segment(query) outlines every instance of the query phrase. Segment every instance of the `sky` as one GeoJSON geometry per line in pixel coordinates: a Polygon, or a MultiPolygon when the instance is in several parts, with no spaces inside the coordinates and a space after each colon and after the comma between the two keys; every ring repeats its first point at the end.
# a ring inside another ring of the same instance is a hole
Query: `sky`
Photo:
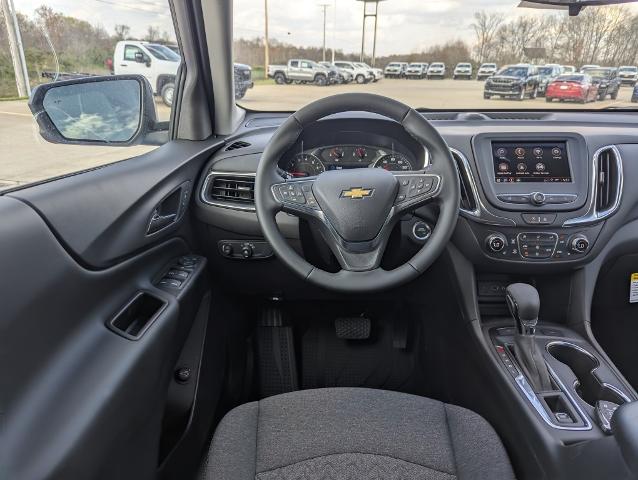
{"type": "MultiPolygon", "coordinates": [[[[517,8],[519,0],[382,0],[379,4],[377,48],[377,55],[418,52],[433,45],[456,39],[474,40],[471,26],[473,13],[477,11],[500,12],[509,17],[520,15],[536,15],[545,11],[521,8],[517,8]]],[[[305,46],[322,46],[323,9],[319,4],[326,4],[327,45],[348,52],[360,52],[363,8],[362,2],[355,0],[268,0],[270,37],[284,42],[305,46]]],[[[115,24],[124,23],[130,26],[133,36],[142,37],[150,24],[172,33],[173,28],[166,0],[13,0],[17,10],[30,16],[39,5],[45,4],[57,11],[101,25],[112,33],[115,24]]],[[[264,35],[264,0],[234,0],[234,37],[252,38],[264,35]]],[[[368,19],[369,32],[366,52],[371,53],[373,19],[368,19]]],[[[631,9],[638,14],[638,4],[631,4],[631,9]]]]}

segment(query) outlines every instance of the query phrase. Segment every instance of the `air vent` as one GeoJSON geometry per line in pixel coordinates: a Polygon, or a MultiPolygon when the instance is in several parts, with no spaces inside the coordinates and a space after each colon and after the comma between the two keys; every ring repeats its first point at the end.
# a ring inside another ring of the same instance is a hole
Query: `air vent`
{"type": "Polygon", "coordinates": [[[249,205],[254,204],[254,187],[255,179],[251,176],[220,176],[211,177],[209,192],[209,198],[214,201],[249,205]]]}
{"type": "Polygon", "coordinates": [[[251,145],[250,143],[242,141],[235,141],[225,148],[225,151],[230,151],[245,148],[251,145]]]}
{"type": "Polygon", "coordinates": [[[452,155],[456,162],[459,175],[461,194],[460,208],[464,211],[475,215],[478,210],[478,205],[472,175],[469,169],[469,164],[456,152],[452,151],[452,155]]]}
{"type": "Polygon", "coordinates": [[[621,179],[620,162],[616,152],[615,148],[608,148],[598,153],[596,164],[596,211],[599,216],[603,216],[609,213],[616,208],[618,201],[622,182],[621,179]]]}

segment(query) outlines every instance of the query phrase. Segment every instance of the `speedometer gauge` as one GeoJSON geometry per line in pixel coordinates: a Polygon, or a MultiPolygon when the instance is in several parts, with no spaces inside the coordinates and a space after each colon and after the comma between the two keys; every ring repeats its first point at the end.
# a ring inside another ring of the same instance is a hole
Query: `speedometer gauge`
{"type": "Polygon", "coordinates": [[[406,156],[400,153],[394,153],[392,154],[384,155],[375,162],[374,167],[377,168],[382,168],[386,170],[393,171],[409,171],[414,170],[410,162],[406,156]]]}
{"type": "Polygon", "coordinates": [[[315,155],[302,153],[296,155],[286,166],[285,170],[294,177],[306,177],[318,175],[326,170],[322,162],[315,155]]]}

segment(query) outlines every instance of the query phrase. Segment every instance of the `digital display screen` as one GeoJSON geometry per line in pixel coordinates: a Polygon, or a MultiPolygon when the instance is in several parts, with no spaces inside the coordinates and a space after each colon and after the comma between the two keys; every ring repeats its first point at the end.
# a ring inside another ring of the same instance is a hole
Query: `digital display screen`
{"type": "Polygon", "coordinates": [[[537,142],[533,143],[523,142],[493,142],[492,146],[495,180],[498,183],[541,182],[554,182],[563,183],[572,181],[567,152],[567,143],[563,142],[537,142]]]}

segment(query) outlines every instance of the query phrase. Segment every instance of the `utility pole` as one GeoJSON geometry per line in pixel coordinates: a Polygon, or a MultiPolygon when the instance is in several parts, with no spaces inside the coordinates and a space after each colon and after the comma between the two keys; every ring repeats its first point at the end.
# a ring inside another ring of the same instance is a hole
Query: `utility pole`
{"type": "Polygon", "coordinates": [[[332,56],[331,61],[334,65],[335,59],[336,39],[336,35],[337,13],[337,0],[334,0],[333,16],[334,16],[333,22],[332,43],[332,56]]]}
{"type": "Polygon", "coordinates": [[[323,8],[323,60],[325,63],[326,59],[326,18],[327,8],[331,5],[327,4],[320,4],[319,6],[323,8]]]}
{"type": "Polygon", "coordinates": [[[264,0],[265,24],[264,50],[264,78],[268,79],[269,57],[269,43],[268,20],[268,0],[264,0]]]}
{"type": "Polygon", "coordinates": [[[16,14],[12,0],[0,0],[1,11],[3,11],[7,30],[11,56],[15,74],[18,96],[21,97],[28,97],[30,94],[30,88],[26,62],[16,14]]]}

